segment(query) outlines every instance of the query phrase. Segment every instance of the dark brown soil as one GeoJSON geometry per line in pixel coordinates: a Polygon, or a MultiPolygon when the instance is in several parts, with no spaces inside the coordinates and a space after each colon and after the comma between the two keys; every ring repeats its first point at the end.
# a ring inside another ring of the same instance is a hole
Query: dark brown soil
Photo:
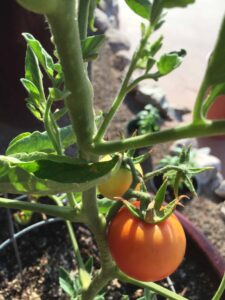
{"type": "MultiPolygon", "coordinates": [[[[1,254],[0,265],[0,295],[1,299],[11,299],[16,300],[37,299],[68,299],[59,287],[58,280],[59,272],[58,274],[59,267],[63,267],[68,270],[74,275],[76,270],[76,264],[71,245],[64,223],[61,221],[35,230],[24,237],[18,240],[19,252],[21,257],[23,269],[21,275],[19,272],[13,248],[10,244],[1,254]]],[[[204,263],[191,250],[192,246],[189,242],[186,256],[182,265],[171,278],[177,291],[190,299],[203,299],[205,300],[210,299],[216,287],[210,270],[205,269],[204,263]]],[[[86,261],[91,254],[94,258],[94,264],[95,268],[99,268],[98,252],[89,232],[86,228],[76,225],[75,227],[83,258],[86,261]]],[[[132,300],[142,295],[142,290],[134,286],[122,284],[115,279],[112,284],[107,288],[105,299],[121,299],[122,294],[128,294],[132,300]]],[[[1,228],[7,228],[6,219],[2,218],[1,223],[1,228]]],[[[168,287],[167,282],[161,282],[164,286],[168,287]]],[[[5,216],[2,210],[0,215],[5,216]]]]}

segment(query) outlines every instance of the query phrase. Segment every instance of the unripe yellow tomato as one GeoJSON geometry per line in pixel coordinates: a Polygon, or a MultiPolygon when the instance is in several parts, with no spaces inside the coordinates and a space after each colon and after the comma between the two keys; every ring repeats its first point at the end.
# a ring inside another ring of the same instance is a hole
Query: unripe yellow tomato
{"type": "MultiPolygon", "coordinates": [[[[101,194],[105,197],[112,199],[115,197],[122,197],[122,196],[129,188],[132,182],[132,174],[130,170],[122,166],[119,170],[110,177],[106,179],[100,184],[98,185],[98,189],[101,194]]],[[[135,167],[139,173],[143,174],[140,164],[136,164],[135,167]]],[[[108,155],[101,159],[101,161],[106,161],[111,159],[112,158],[108,155]]],[[[140,183],[136,186],[135,190],[140,190],[141,185],[140,183]]]]}

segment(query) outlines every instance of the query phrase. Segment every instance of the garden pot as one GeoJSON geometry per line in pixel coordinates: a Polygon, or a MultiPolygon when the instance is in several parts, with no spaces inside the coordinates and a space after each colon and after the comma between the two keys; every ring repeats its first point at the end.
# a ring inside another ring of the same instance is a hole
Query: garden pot
{"type": "Polygon", "coordinates": [[[209,110],[207,114],[207,118],[211,120],[220,119],[225,119],[225,95],[219,95],[216,100],[212,105],[209,110]]]}
{"type": "Polygon", "coordinates": [[[182,224],[184,228],[186,234],[188,238],[191,242],[194,248],[195,248],[199,255],[205,262],[210,268],[213,272],[217,280],[220,281],[222,278],[225,272],[225,261],[218,251],[208,240],[201,232],[201,231],[197,229],[191,221],[181,213],[178,211],[174,212],[182,224]]]}
{"type": "MultiPolygon", "coordinates": [[[[210,147],[211,151],[211,154],[216,156],[223,162],[222,166],[223,166],[222,172],[224,176],[225,174],[225,158],[224,154],[225,140],[225,135],[219,135],[221,136],[217,136],[202,138],[198,138],[198,144],[199,148],[206,147],[210,147]]],[[[224,119],[225,121],[225,95],[220,95],[222,96],[218,96],[216,100],[212,105],[209,110],[207,116],[208,119],[213,120],[217,120],[224,119]]]]}

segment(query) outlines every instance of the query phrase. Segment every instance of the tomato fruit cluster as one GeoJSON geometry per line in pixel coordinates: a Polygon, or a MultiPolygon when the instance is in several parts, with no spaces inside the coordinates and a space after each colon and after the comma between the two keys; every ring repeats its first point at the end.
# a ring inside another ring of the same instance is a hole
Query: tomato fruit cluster
{"type": "MultiPolygon", "coordinates": [[[[142,281],[158,281],[168,276],[175,271],[182,261],[185,253],[186,245],[186,237],[182,226],[176,216],[172,215],[163,222],[156,224],[149,224],[131,214],[129,210],[124,206],[115,216],[109,225],[108,232],[108,242],[111,254],[120,269],[129,276],[142,281]]],[[[140,207],[140,202],[136,201],[132,203],[137,207],[140,207]]]]}

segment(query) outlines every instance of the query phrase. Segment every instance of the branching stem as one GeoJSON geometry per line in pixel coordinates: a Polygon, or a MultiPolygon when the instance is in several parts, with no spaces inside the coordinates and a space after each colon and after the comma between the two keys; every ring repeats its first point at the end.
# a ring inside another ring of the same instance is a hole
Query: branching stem
{"type": "MultiPolygon", "coordinates": [[[[111,121],[112,120],[123,101],[128,91],[128,88],[129,82],[134,71],[139,58],[140,58],[140,54],[145,46],[152,32],[152,27],[149,25],[144,36],[141,41],[139,46],[133,56],[127,72],[125,76],[119,91],[109,111],[106,115],[104,120],[95,138],[95,142],[97,142],[101,141],[111,121]]],[[[130,86],[129,90],[133,87],[131,86],[130,86]]]]}

